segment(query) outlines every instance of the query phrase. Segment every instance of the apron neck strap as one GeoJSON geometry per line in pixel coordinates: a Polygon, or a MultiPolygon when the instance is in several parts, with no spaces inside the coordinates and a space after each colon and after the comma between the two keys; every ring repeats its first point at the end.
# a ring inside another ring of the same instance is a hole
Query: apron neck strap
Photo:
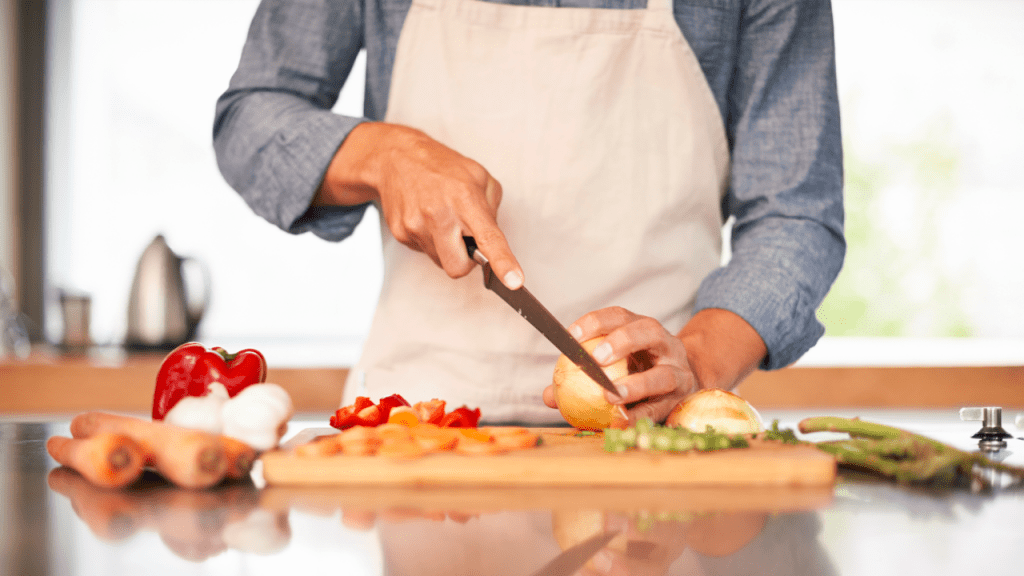
{"type": "Polygon", "coordinates": [[[647,10],[672,11],[673,9],[673,0],[648,0],[647,5],[647,10]]]}

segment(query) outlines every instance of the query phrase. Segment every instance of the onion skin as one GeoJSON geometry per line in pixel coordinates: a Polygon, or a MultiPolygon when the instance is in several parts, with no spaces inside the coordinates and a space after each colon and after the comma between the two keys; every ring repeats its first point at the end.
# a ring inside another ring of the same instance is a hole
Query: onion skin
{"type": "Polygon", "coordinates": [[[758,433],[764,430],[763,421],[754,407],[737,395],[721,389],[703,389],[684,398],[671,412],[666,421],[666,425],[686,428],[695,432],[703,432],[709,424],[717,432],[728,434],[745,434],[758,433]]]}
{"type": "MultiPolygon", "coordinates": [[[[625,428],[628,424],[628,419],[623,406],[607,402],[604,389],[587,375],[565,355],[561,355],[557,360],[553,376],[553,383],[556,401],[559,411],[568,423],[581,430],[599,431],[608,428],[625,428]]],[[[624,358],[609,366],[604,367],[604,371],[613,382],[628,374],[628,361],[624,358]]],[[[591,353],[605,338],[599,337],[582,343],[584,349],[591,353]]]]}

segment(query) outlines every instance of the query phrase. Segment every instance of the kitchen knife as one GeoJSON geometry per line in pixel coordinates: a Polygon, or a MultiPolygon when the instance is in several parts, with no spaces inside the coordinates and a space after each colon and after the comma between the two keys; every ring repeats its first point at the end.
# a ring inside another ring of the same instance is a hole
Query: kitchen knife
{"type": "Polygon", "coordinates": [[[463,237],[469,256],[482,266],[485,287],[496,293],[546,337],[561,352],[582,369],[584,373],[616,397],[620,397],[614,385],[597,362],[550,312],[523,286],[515,290],[508,289],[493,272],[488,260],[478,249],[474,238],[467,236],[463,237]]]}
{"type": "Polygon", "coordinates": [[[619,533],[614,531],[599,533],[567,549],[549,562],[531,576],[570,576],[577,573],[593,556],[607,545],[619,533]]]}

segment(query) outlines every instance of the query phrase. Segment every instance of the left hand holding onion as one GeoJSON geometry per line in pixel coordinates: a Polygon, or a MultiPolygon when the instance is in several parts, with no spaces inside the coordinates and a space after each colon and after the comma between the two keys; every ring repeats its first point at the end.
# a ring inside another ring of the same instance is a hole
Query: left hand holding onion
{"type": "MultiPolygon", "coordinates": [[[[663,422],[675,406],[686,396],[700,388],[688,361],[686,350],[681,340],[669,332],[655,319],[636,314],[620,307],[609,307],[589,313],[575,322],[570,329],[581,342],[604,336],[604,342],[594,350],[595,359],[603,366],[610,366],[623,359],[629,359],[629,375],[620,378],[614,382],[619,387],[622,399],[606,393],[606,399],[610,402],[625,405],[630,425],[644,416],[658,422],[663,422]]],[[[558,408],[554,387],[550,385],[544,392],[544,401],[549,407],[558,408]]]]}

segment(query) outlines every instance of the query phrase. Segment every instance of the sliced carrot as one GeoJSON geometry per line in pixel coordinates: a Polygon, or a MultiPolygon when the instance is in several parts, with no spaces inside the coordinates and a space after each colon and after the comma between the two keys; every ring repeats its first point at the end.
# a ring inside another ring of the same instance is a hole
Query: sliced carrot
{"type": "Polygon", "coordinates": [[[143,448],[129,436],[122,434],[100,433],[90,437],[78,439],[54,436],[47,440],[47,451],[59,464],[73,469],[95,485],[110,488],[121,488],[137,480],[142,474],[146,460],[143,448]]]}
{"type": "Polygon", "coordinates": [[[366,456],[375,454],[381,442],[381,439],[377,433],[375,428],[359,426],[355,426],[346,430],[339,435],[338,441],[341,446],[343,454],[355,456],[366,456]]]}
{"type": "Polygon", "coordinates": [[[502,454],[508,450],[499,446],[493,442],[476,440],[466,437],[461,439],[455,449],[456,453],[468,455],[493,455],[502,454]]]}
{"type": "Polygon", "coordinates": [[[392,439],[384,441],[378,448],[376,454],[380,456],[396,458],[418,458],[428,453],[421,446],[411,439],[392,439]]]}
{"type": "Polygon", "coordinates": [[[343,452],[343,447],[340,441],[341,434],[333,434],[319,437],[307,443],[295,447],[295,454],[301,457],[331,456],[343,452]]]}
{"type": "Polygon", "coordinates": [[[494,436],[493,443],[502,448],[510,450],[519,450],[532,448],[537,446],[539,441],[539,435],[528,431],[524,433],[500,435],[494,436]]]}
{"type": "Polygon", "coordinates": [[[385,441],[393,439],[404,440],[411,440],[412,436],[410,427],[404,425],[393,423],[386,423],[378,426],[374,429],[376,434],[380,439],[385,441]]]}
{"type": "Polygon", "coordinates": [[[477,428],[456,428],[456,430],[465,437],[471,440],[482,442],[490,442],[492,439],[491,435],[485,431],[477,428]]]}
{"type": "Polygon", "coordinates": [[[420,424],[420,420],[417,415],[415,410],[411,407],[405,406],[397,406],[392,409],[388,418],[388,424],[400,424],[408,427],[412,427],[420,424]]]}
{"type": "Polygon", "coordinates": [[[534,433],[529,428],[518,426],[484,426],[477,429],[488,434],[495,438],[502,436],[510,436],[528,434],[534,433]]]}
{"type": "Polygon", "coordinates": [[[411,429],[413,440],[426,450],[430,452],[448,451],[454,449],[462,436],[456,429],[442,428],[435,424],[423,423],[411,429]]]}

